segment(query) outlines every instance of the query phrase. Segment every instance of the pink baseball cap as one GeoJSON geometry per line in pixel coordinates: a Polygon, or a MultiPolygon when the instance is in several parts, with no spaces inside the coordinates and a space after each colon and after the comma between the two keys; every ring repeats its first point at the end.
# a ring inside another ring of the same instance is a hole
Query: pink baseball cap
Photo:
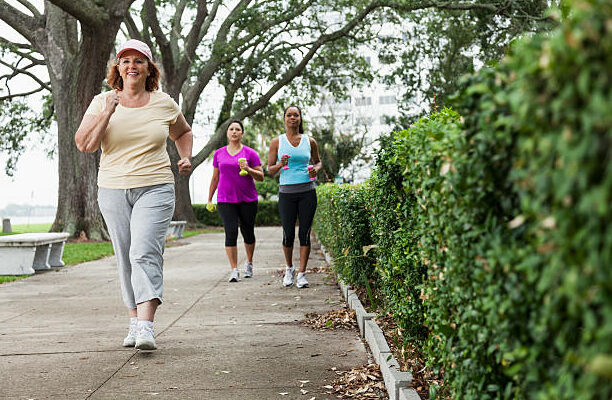
{"type": "Polygon", "coordinates": [[[148,45],[141,41],[134,39],[130,39],[120,46],[116,58],[120,58],[123,53],[128,50],[132,49],[137,51],[141,53],[147,57],[149,61],[152,61],[152,53],[148,45]]]}

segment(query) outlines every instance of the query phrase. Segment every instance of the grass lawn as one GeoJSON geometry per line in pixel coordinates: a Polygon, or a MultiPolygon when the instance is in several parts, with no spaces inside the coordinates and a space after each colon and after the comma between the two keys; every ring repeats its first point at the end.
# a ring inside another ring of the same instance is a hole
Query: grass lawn
{"type": "Polygon", "coordinates": [[[48,232],[51,227],[52,223],[46,223],[42,224],[29,224],[31,225],[22,224],[12,225],[12,233],[1,233],[0,231],[0,236],[5,235],[15,234],[22,233],[47,232],[48,232]]]}
{"type": "Polygon", "coordinates": [[[106,257],[114,254],[113,248],[111,242],[74,242],[72,243],[66,243],[62,259],[66,265],[73,265],[106,257]]]}
{"type": "MultiPolygon", "coordinates": [[[[89,261],[100,259],[114,254],[111,242],[78,242],[66,243],[62,260],[67,266],[89,261]]],[[[28,229],[32,228],[32,230],[21,230],[22,225],[15,225],[13,228],[14,233],[41,232],[47,232],[52,224],[41,224],[39,225],[29,225],[28,229]],[[33,229],[35,226],[40,228],[33,229]]],[[[219,228],[188,230],[183,231],[183,238],[186,238],[205,233],[221,232],[224,228],[220,227],[219,228]]],[[[0,276],[0,283],[9,282],[25,278],[32,275],[23,275],[15,276],[10,275],[6,276],[0,276]]],[[[178,239],[170,239],[173,241],[178,239]]]]}
{"type": "Polygon", "coordinates": [[[10,282],[26,278],[32,275],[8,275],[4,276],[0,276],[0,283],[10,282]]]}

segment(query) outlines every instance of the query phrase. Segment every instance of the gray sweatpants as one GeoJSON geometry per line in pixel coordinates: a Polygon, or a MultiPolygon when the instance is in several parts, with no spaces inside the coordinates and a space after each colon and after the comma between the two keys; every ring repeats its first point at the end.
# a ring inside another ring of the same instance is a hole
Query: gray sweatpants
{"type": "Polygon", "coordinates": [[[162,303],[163,281],[163,255],[167,230],[174,211],[175,201],[174,184],[163,184],[130,189],[116,189],[98,188],[98,203],[110,234],[116,256],[123,300],[128,308],[136,308],[136,305],[156,298],[162,303]]]}

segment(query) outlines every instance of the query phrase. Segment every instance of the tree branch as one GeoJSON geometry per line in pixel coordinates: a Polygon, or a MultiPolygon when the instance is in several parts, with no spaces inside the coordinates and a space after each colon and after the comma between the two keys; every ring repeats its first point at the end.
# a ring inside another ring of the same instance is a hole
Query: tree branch
{"type": "Polygon", "coordinates": [[[128,13],[125,18],[125,24],[127,28],[130,39],[131,38],[143,41],[142,35],[131,14],[129,13],[128,13]]]}
{"type": "Polygon", "coordinates": [[[143,17],[148,25],[159,48],[161,53],[161,60],[165,73],[170,74],[174,72],[174,66],[172,61],[174,56],[173,55],[170,43],[166,37],[159,23],[154,0],[145,0],[143,8],[143,17]]]}
{"type": "Polygon", "coordinates": [[[197,47],[200,42],[200,33],[202,25],[209,15],[207,6],[205,1],[201,1],[198,5],[195,19],[194,19],[192,27],[187,36],[185,40],[185,46],[184,53],[186,58],[193,60],[194,55],[197,47]]]}
{"type": "Polygon", "coordinates": [[[221,0],[216,0],[213,6],[206,19],[202,25],[199,35],[198,39],[198,43],[202,41],[204,37],[208,32],[212,23],[215,19],[218,11],[218,9],[222,2],[221,0]]]}
{"type": "Polygon", "coordinates": [[[433,8],[455,10],[475,10],[477,9],[490,11],[495,12],[499,8],[492,4],[468,3],[459,3],[451,1],[447,1],[443,2],[436,2],[424,3],[424,5],[418,8],[433,8]]]}
{"type": "Polygon", "coordinates": [[[30,66],[23,68],[19,68],[11,64],[4,61],[0,60],[0,64],[5,66],[13,70],[12,78],[13,77],[20,74],[25,75],[29,77],[35,81],[41,86],[45,89],[51,91],[51,87],[46,83],[42,82],[36,75],[31,72],[26,71],[37,64],[31,64],[30,66]]]}
{"type": "Polygon", "coordinates": [[[33,43],[35,41],[34,36],[35,31],[40,28],[43,28],[44,21],[40,18],[30,16],[22,12],[10,5],[4,0],[0,0],[0,20],[4,21],[8,25],[29,41],[33,43]]]}
{"type": "Polygon", "coordinates": [[[218,68],[222,63],[224,59],[223,48],[227,42],[227,38],[231,27],[234,23],[240,10],[247,6],[253,0],[241,0],[233,9],[221,25],[218,31],[212,47],[212,53],[208,61],[203,67],[197,77],[196,83],[190,88],[183,91],[184,99],[184,105],[188,108],[197,101],[201,93],[211,80],[218,68]]]}
{"type": "Polygon", "coordinates": [[[314,44],[298,64],[293,68],[286,72],[267,92],[262,95],[253,103],[238,112],[233,116],[224,121],[215,132],[213,136],[200,152],[194,157],[192,163],[195,168],[205,160],[215,147],[224,133],[224,128],[231,119],[239,119],[241,120],[250,116],[265,106],[274,95],[296,77],[301,74],[307,65],[322,46],[327,43],[343,37],[353,29],[375,9],[383,5],[379,2],[374,2],[360,12],[343,27],[329,34],[324,34],[317,39],[314,44]]]}
{"type": "MultiPolygon", "coordinates": [[[[172,18],[171,30],[174,32],[181,32],[181,22],[184,11],[187,4],[187,0],[180,0],[180,3],[176,6],[174,15],[172,18]]],[[[206,1],[198,1],[198,12],[203,3],[204,7],[206,9],[206,1]]]]}
{"type": "Polygon", "coordinates": [[[25,59],[27,59],[34,63],[38,65],[46,65],[45,61],[32,56],[32,55],[25,52],[20,51],[20,49],[30,50],[30,52],[34,53],[37,51],[29,44],[15,43],[4,38],[0,37],[0,47],[4,47],[14,54],[25,59]]]}
{"type": "Polygon", "coordinates": [[[97,4],[98,2],[91,0],[81,0],[77,1],[71,0],[46,0],[61,9],[65,12],[71,15],[78,20],[81,24],[89,26],[93,28],[101,27],[109,21],[109,15],[102,7],[97,4]]]}
{"type": "Polygon", "coordinates": [[[35,18],[39,18],[42,17],[38,10],[31,2],[24,0],[17,0],[20,4],[26,8],[32,13],[35,18]]]}
{"type": "Polygon", "coordinates": [[[26,97],[30,95],[34,94],[47,89],[47,88],[41,86],[41,87],[38,88],[28,92],[16,94],[11,94],[4,96],[0,96],[0,101],[9,100],[11,100],[20,97],[26,97]]]}

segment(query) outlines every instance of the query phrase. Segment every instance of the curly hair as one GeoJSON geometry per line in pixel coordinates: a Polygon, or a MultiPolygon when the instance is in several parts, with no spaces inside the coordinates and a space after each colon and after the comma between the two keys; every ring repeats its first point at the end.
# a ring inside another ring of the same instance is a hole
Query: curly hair
{"type": "MultiPolygon", "coordinates": [[[[111,61],[109,63],[106,81],[111,88],[118,90],[123,90],[123,80],[119,73],[117,66],[118,66],[119,58],[111,61]]],[[[146,80],[145,87],[146,91],[154,91],[159,89],[160,85],[161,73],[157,66],[154,62],[147,60],[148,66],[149,75],[146,80]]]]}

